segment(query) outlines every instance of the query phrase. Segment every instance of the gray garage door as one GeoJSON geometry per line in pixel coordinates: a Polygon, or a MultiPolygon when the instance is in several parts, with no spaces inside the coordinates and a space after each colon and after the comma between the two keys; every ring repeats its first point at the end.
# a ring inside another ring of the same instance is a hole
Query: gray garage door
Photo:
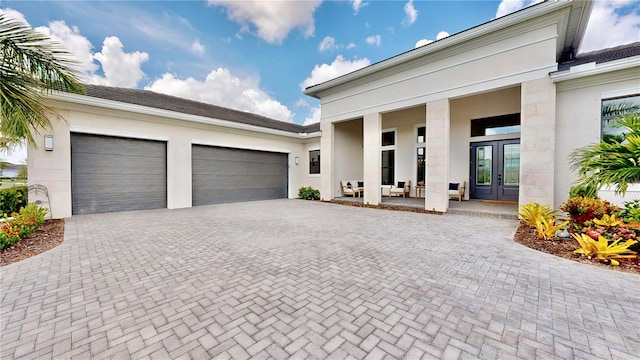
{"type": "Polygon", "coordinates": [[[288,185],[288,154],[219,147],[192,145],[192,182],[193,198],[192,202],[193,206],[221,203],[256,200],[286,198],[288,185]]]}
{"type": "Polygon", "coordinates": [[[71,138],[72,196],[72,214],[81,214],[166,208],[167,189],[166,160],[166,143],[164,142],[72,133],[71,138]]]}

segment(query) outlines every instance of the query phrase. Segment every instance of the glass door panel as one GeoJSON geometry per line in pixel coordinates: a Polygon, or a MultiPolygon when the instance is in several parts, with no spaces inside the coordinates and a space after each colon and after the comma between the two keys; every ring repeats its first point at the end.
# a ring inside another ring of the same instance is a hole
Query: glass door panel
{"type": "Polygon", "coordinates": [[[476,147],[475,168],[476,176],[476,185],[491,185],[492,181],[492,168],[493,146],[489,145],[485,146],[480,146],[476,147]]]}
{"type": "Polygon", "coordinates": [[[504,144],[503,147],[503,156],[504,186],[519,186],[520,156],[520,144],[504,144]]]}

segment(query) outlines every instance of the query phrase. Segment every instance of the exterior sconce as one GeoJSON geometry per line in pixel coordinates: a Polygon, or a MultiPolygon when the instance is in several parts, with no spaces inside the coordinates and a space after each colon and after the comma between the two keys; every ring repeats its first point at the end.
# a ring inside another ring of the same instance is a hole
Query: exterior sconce
{"type": "Polygon", "coordinates": [[[295,165],[299,165],[299,162],[300,160],[298,156],[296,156],[294,160],[295,164],[295,165]]]}
{"type": "Polygon", "coordinates": [[[44,138],[44,147],[45,151],[53,151],[54,146],[53,143],[53,135],[45,135],[44,138]]]}

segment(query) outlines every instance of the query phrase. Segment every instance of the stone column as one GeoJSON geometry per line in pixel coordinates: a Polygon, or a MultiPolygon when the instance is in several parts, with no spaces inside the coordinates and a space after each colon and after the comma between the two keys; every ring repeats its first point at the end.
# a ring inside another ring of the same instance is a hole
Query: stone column
{"type": "Polygon", "coordinates": [[[426,184],[425,188],[426,196],[426,209],[443,212],[447,212],[449,201],[448,196],[448,192],[450,152],[450,110],[448,98],[427,103],[426,106],[426,159],[427,163],[426,172],[426,184]]]}
{"type": "Polygon", "coordinates": [[[192,143],[190,137],[182,136],[173,136],[167,143],[167,209],[187,208],[192,206],[192,143]]]}
{"type": "Polygon", "coordinates": [[[554,174],[555,140],[556,102],[556,90],[555,85],[549,77],[521,83],[521,134],[520,157],[520,177],[519,204],[525,204],[535,202],[542,204],[548,204],[554,207],[554,174]]]}
{"type": "Polygon", "coordinates": [[[333,157],[334,137],[334,124],[322,122],[320,126],[321,132],[322,133],[320,141],[321,166],[320,185],[320,196],[322,201],[329,201],[334,198],[333,193],[334,180],[333,171],[333,165],[334,161],[333,157]]]}
{"type": "Polygon", "coordinates": [[[381,202],[381,132],[382,118],[380,113],[374,113],[363,116],[363,167],[365,191],[364,192],[364,203],[376,205],[381,202]]]}

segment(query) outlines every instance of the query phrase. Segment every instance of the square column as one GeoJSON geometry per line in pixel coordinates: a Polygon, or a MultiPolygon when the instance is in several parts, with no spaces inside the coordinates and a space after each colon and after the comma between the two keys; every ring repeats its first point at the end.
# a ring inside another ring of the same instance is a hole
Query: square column
{"type": "Polygon", "coordinates": [[[167,143],[167,209],[187,208],[192,207],[192,143],[190,137],[181,136],[177,136],[170,139],[167,143]]]}
{"type": "Polygon", "coordinates": [[[432,210],[442,212],[446,212],[449,205],[448,192],[450,153],[450,108],[448,99],[434,101],[426,104],[426,184],[425,188],[426,198],[426,210],[432,210]]]}
{"type": "Polygon", "coordinates": [[[334,162],[333,154],[334,142],[334,123],[329,123],[321,122],[320,127],[322,135],[320,141],[321,166],[320,185],[320,197],[322,201],[329,201],[333,199],[334,170],[333,166],[334,162]]]}
{"type": "Polygon", "coordinates": [[[548,204],[554,207],[554,170],[555,148],[556,98],[556,87],[549,77],[521,83],[521,134],[520,157],[520,179],[519,204],[526,204],[530,202],[536,202],[543,205],[548,204]]]}
{"type": "Polygon", "coordinates": [[[378,205],[381,201],[381,133],[382,117],[380,113],[374,113],[363,116],[363,168],[365,190],[364,191],[364,204],[378,205]]]}

